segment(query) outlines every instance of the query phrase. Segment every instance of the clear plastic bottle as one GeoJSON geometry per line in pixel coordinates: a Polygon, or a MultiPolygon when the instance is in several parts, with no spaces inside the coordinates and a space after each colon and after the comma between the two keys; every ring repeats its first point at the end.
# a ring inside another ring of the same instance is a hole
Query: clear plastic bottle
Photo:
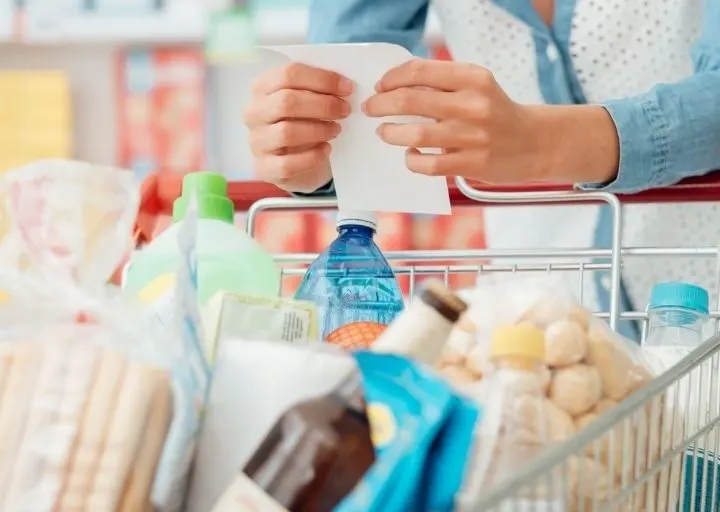
{"type": "Polygon", "coordinates": [[[392,269],[373,239],[377,226],[377,216],[371,212],[339,211],[337,219],[338,238],[310,265],[294,298],[313,302],[318,306],[322,339],[350,348],[369,346],[404,308],[403,297],[392,269]]]}
{"type": "MultiPolygon", "coordinates": [[[[498,328],[493,334],[491,349],[492,373],[488,376],[487,387],[490,393],[485,405],[484,417],[479,431],[474,462],[463,492],[465,496],[477,495],[489,490],[516,474],[517,470],[533,460],[551,445],[549,417],[546,407],[547,400],[543,388],[547,367],[544,362],[545,346],[543,332],[527,323],[498,328]]],[[[549,475],[537,485],[523,488],[511,499],[506,500],[499,506],[498,511],[538,512],[562,512],[566,509],[560,493],[561,476],[549,475]]]]}
{"type": "Polygon", "coordinates": [[[702,329],[708,318],[709,304],[709,296],[707,291],[700,287],[690,284],[678,282],[668,282],[656,285],[652,290],[647,310],[649,319],[649,328],[644,346],[670,367],[674,365],[702,342],[702,329]]]}
{"type": "MultiPolygon", "coordinates": [[[[706,290],[695,285],[679,282],[660,283],[653,288],[647,310],[649,319],[649,327],[643,349],[652,356],[651,362],[659,365],[656,371],[661,372],[673,366],[699,346],[703,340],[703,328],[708,319],[709,307],[709,296],[706,290]]],[[[682,426],[677,435],[685,437],[692,436],[705,425],[705,419],[717,416],[717,405],[720,399],[720,390],[711,388],[710,382],[720,382],[720,375],[713,377],[719,370],[711,359],[705,363],[705,368],[696,369],[682,379],[668,391],[667,401],[669,407],[679,406],[683,409],[673,413],[682,426]]],[[[714,509],[712,495],[715,486],[716,503],[720,496],[720,479],[717,475],[720,471],[715,455],[705,450],[715,450],[717,433],[711,432],[709,436],[701,436],[693,447],[688,449],[684,466],[685,473],[680,511],[708,512],[714,509]]],[[[661,450],[671,449],[669,444],[661,450]]]]}

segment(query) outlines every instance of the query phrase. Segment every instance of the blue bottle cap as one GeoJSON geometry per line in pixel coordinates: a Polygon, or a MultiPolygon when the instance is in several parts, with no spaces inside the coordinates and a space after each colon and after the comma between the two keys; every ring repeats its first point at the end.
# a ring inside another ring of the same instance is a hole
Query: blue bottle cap
{"type": "Polygon", "coordinates": [[[648,308],[650,310],[658,308],[667,307],[681,308],[701,313],[707,315],[709,312],[709,294],[704,288],[691,284],[680,282],[668,282],[655,285],[652,290],[648,308]]]}

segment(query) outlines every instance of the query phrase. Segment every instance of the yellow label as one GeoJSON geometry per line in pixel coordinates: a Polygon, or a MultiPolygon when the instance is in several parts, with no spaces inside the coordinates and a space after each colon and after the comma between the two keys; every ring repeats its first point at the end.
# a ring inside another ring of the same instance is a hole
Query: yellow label
{"type": "Polygon", "coordinates": [[[144,303],[151,303],[157,300],[175,287],[175,275],[171,273],[167,273],[159,276],[145,286],[138,294],[138,299],[144,303]]]}
{"type": "Polygon", "coordinates": [[[396,436],[397,428],[396,422],[392,412],[386,404],[372,403],[367,405],[366,412],[371,428],[371,436],[373,444],[376,448],[382,448],[389,444],[396,436]]]}
{"type": "Polygon", "coordinates": [[[6,292],[2,290],[0,290],[0,304],[5,303],[10,301],[10,295],[6,292]]]}

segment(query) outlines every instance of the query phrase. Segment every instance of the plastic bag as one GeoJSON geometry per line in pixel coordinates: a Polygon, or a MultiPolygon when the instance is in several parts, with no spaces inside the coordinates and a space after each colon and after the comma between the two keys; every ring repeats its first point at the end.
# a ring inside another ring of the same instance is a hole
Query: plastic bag
{"type": "Polygon", "coordinates": [[[124,510],[177,510],[182,504],[184,482],[192,456],[192,441],[199,426],[199,413],[208,374],[200,357],[196,308],[193,295],[192,233],[185,233],[187,259],[179,275],[186,298],[178,301],[177,325],[164,331],[144,329],[139,311],[125,301],[107,281],[129,247],[138,198],[131,173],[69,161],[44,161],[8,172],[0,178],[0,288],[5,298],[0,305],[0,503],[2,511],[124,510]]]}
{"type": "MultiPolygon", "coordinates": [[[[465,320],[457,325],[474,333],[475,343],[451,343],[439,364],[440,371],[451,379],[459,369],[475,376],[474,380],[456,382],[464,391],[486,406],[485,429],[500,419],[492,419],[492,411],[504,409],[493,405],[492,400],[503,400],[492,378],[496,369],[490,356],[491,336],[500,326],[529,325],[540,329],[544,336],[544,367],[514,378],[502,385],[515,397],[539,390],[536,400],[517,401],[516,413],[528,416],[524,422],[542,421],[548,430],[547,437],[551,443],[560,443],[593,422],[651,380],[654,374],[648,357],[638,345],[612,332],[604,321],[595,318],[582,307],[562,279],[551,276],[521,277],[482,279],[478,288],[469,294],[470,305],[465,320]]],[[[599,442],[587,447],[585,459],[577,459],[575,466],[591,466],[597,482],[614,482],[615,488],[641,475],[658,460],[670,436],[663,434],[663,446],[660,446],[660,433],[669,431],[680,411],[672,411],[669,402],[662,398],[654,414],[638,412],[604,436],[599,442]],[[632,434],[623,436],[625,429],[632,434]]],[[[567,510],[575,510],[581,500],[594,497],[598,486],[584,486],[584,496],[577,496],[577,487],[571,490],[567,510]]],[[[492,441],[479,439],[479,452],[493,450],[492,441]]],[[[656,510],[667,510],[667,500],[661,497],[654,505],[656,510]]],[[[645,487],[641,487],[634,499],[645,505],[645,487]]],[[[602,504],[612,486],[605,485],[598,498],[602,504]]],[[[478,489],[466,489],[467,493],[477,495],[478,489]]],[[[656,486],[657,478],[646,484],[656,486]]]]}

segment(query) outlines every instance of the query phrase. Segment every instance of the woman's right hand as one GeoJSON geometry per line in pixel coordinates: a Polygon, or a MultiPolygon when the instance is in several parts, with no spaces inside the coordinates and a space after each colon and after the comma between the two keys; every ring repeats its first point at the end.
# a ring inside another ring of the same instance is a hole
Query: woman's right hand
{"type": "Polygon", "coordinates": [[[325,185],[332,179],[329,165],[330,141],[340,133],[340,127],[337,121],[348,116],[350,112],[350,105],[344,98],[353,93],[354,83],[336,73],[296,63],[292,63],[281,68],[271,70],[260,77],[254,84],[252,101],[245,112],[244,120],[250,131],[250,142],[256,176],[287,191],[293,192],[310,193],[325,185]]]}

